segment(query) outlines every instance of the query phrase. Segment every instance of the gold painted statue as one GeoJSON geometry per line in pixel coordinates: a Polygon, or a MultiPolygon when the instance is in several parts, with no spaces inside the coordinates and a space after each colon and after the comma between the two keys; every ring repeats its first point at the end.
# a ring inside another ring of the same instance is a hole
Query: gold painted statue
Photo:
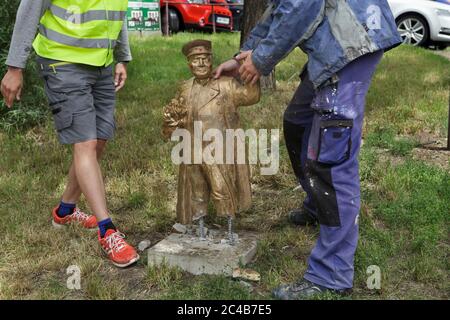
{"type": "MultiPolygon", "coordinates": [[[[176,98],[171,101],[164,109],[163,135],[168,139],[176,129],[185,129],[190,133],[192,150],[189,164],[181,163],[179,169],[177,209],[178,223],[189,224],[199,219],[201,238],[203,230],[203,218],[207,213],[208,205],[210,198],[216,209],[218,216],[228,217],[231,236],[231,222],[238,212],[248,209],[251,204],[250,170],[248,162],[240,163],[231,163],[225,159],[228,153],[237,154],[236,146],[229,143],[223,143],[223,161],[212,160],[206,161],[200,155],[201,161],[195,161],[195,155],[199,146],[194,137],[203,136],[210,129],[221,132],[224,138],[228,129],[240,129],[240,123],[238,107],[256,104],[260,98],[260,85],[242,84],[236,79],[231,77],[212,78],[212,53],[211,42],[203,40],[196,40],[186,44],[181,52],[187,57],[189,66],[194,77],[184,83],[176,98]]],[[[211,142],[201,138],[201,149],[205,150],[211,142]]],[[[217,156],[215,149],[212,155],[217,156]]]]}

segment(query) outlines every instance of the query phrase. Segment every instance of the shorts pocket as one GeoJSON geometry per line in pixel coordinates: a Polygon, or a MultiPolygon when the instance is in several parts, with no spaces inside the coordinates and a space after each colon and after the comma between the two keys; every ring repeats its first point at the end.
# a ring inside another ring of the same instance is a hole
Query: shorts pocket
{"type": "Polygon", "coordinates": [[[71,126],[73,121],[73,115],[72,111],[68,105],[68,98],[66,94],[48,91],[49,106],[53,116],[56,130],[60,131],[67,128],[71,126]]]}
{"type": "Polygon", "coordinates": [[[80,88],[86,87],[86,78],[89,73],[89,69],[83,69],[83,67],[78,64],[60,61],[38,58],[37,61],[40,75],[44,79],[46,87],[55,92],[67,93],[80,90],[80,88]]]}
{"type": "Polygon", "coordinates": [[[326,164],[339,164],[347,160],[350,156],[352,141],[351,136],[353,125],[353,120],[322,120],[320,124],[320,136],[317,161],[326,164]]]}
{"type": "Polygon", "coordinates": [[[67,128],[71,127],[73,120],[73,116],[72,114],[64,113],[66,114],[55,115],[54,117],[55,127],[57,131],[60,131],[67,128]]]}

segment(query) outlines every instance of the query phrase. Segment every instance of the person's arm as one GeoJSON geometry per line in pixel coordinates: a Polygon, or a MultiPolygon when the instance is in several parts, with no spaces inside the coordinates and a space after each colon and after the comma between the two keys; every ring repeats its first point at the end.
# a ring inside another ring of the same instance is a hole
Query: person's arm
{"type": "Polygon", "coordinates": [[[121,31],[118,37],[116,46],[114,49],[114,57],[117,63],[115,67],[115,73],[114,77],[115,81],[116,92],[122,89],[125,85],[127,77],[127,69],[126,64],[132,60],[131,52],[129,42],[128,32],[127,25],[127,18],[125,17],[121,31]]]}
{"type": "Polygon", "coordinates": [[[276,7],[276,3],[272,2],[268,7],[258,23],[251,31],[247,38],[242,46],[241,51],[247,51],[252,50],[256,48],[260,41],[266,37],[270,29],[272,22],[273,18],[272,13],[276,7]]]}
{"type": "Polygon", "coordinates": [[[240,50],[240,54],[238,53],[234,58],[227,61],[221,64],[214,72],[214,78],[217,79],[223,76],[228,76],[235,77],[239,76],[240,61],[246,60],[244,59],[251,54],[252,50],[256,48],[261,40],[265,38],[268,34],[270,30],[273,20],[273,12],[277,6],[280,0],[272,0],[266,11],[261,18],[259,23],[253,28],[240,50]]]}
{"type": "Polygon", "coordinates": [[[119,62],[129,62],[133,59],[132,58],[129,42],[128,32],[127,25],[127,18],[125,18],[122,28],[122,29],[117,40],[117,42],[116,46],[114,50],[114,56],[116,61],[119,62]]]}
{"type": "Polygon", "coordinates": [[[23,85],[23,70],[25,67],[31,51],[32,43],[36,35],[40,19],[50,4],[50,0],[22,0],[19,6],[8,55],[5,65],[8,65],[8,70],[0,84],[0,91],[5,103],[7,107],[12,108],[15,99],[20,101],[23,85]]]}
{"type": "Polygon", "coordinates": [[[24,69],[31,51],[33,41],[37,32],[40,19],[50,4],[50,0],[21,0],[16,17],[16,20],[12,37],[8,56],[5,64],[11,67],[24,69]]]}
{"type": "Polygon", "coordinates": [[[260,73],[266,76],[269,75],[276,65],[297,46],[312,36],[312,35],[323,20],[325,5],[325,0],[282,0],[280,4],[274,11],[272,15],[272,22],[267,36],[258,43],[257,47],[253,50],[252,57],[253,63],[260,73]]]}

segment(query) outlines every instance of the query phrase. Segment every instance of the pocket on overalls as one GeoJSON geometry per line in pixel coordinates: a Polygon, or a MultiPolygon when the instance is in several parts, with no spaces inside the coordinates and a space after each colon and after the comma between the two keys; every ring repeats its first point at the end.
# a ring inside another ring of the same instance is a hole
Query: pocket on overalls
{"type": "Polygon", "coordinates": [[[337,105],[342,103],[343,92],[345,91],[345,87],[340,87],[338,81],[317,91],[314,99],[311,105],[312,109],[317,113],[316,122],[318,136],[313,145],[313,150],[317,151],[310,158],[320,163],[331,165],[339,164],[349,159],[351,151],[352,141],[353,120],[341,112],[341,108],[337,105]],[[338,89],[339,91],[339,102],[338,99],[338,89]]]}
{"type": "Polygon", "coordinates": [[[317,161],[326,164],[339,164],[347,160],[350,156],[352,141],[351,136],[353,125],[353,120],[321,120],[320,125],[320,134],[317,161]]]}

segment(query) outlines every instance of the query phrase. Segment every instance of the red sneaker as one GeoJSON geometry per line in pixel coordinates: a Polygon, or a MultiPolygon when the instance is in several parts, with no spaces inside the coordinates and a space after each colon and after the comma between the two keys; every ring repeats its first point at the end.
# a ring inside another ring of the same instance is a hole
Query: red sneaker
{"type": "Polygon", "coordinates": [[[108,257],[115,266],[122,268],[126,267],[134,263],[139,260],[139,256],[136,251],[132,246],[124,241],[125,235],[116,230],[109,229],[103,238],[100,237],[100,230],[98,233],[98,239],[101,246],[103,250],[108,256],[108,257]]]}
{"type": "Polygon", "coordinates": [[[95,216],[87,214],[83,212],[78,208],[74,210],[73,214],[63,217],[62,218],[57,215],[57,211],[59,207],[53,208],[52,215],[53,217],[52,224],[54,227],[59,228],[65,227],[72,223],[78,223],[85,228],[92,229],[97,227],[97,220],[95,216]]]}

